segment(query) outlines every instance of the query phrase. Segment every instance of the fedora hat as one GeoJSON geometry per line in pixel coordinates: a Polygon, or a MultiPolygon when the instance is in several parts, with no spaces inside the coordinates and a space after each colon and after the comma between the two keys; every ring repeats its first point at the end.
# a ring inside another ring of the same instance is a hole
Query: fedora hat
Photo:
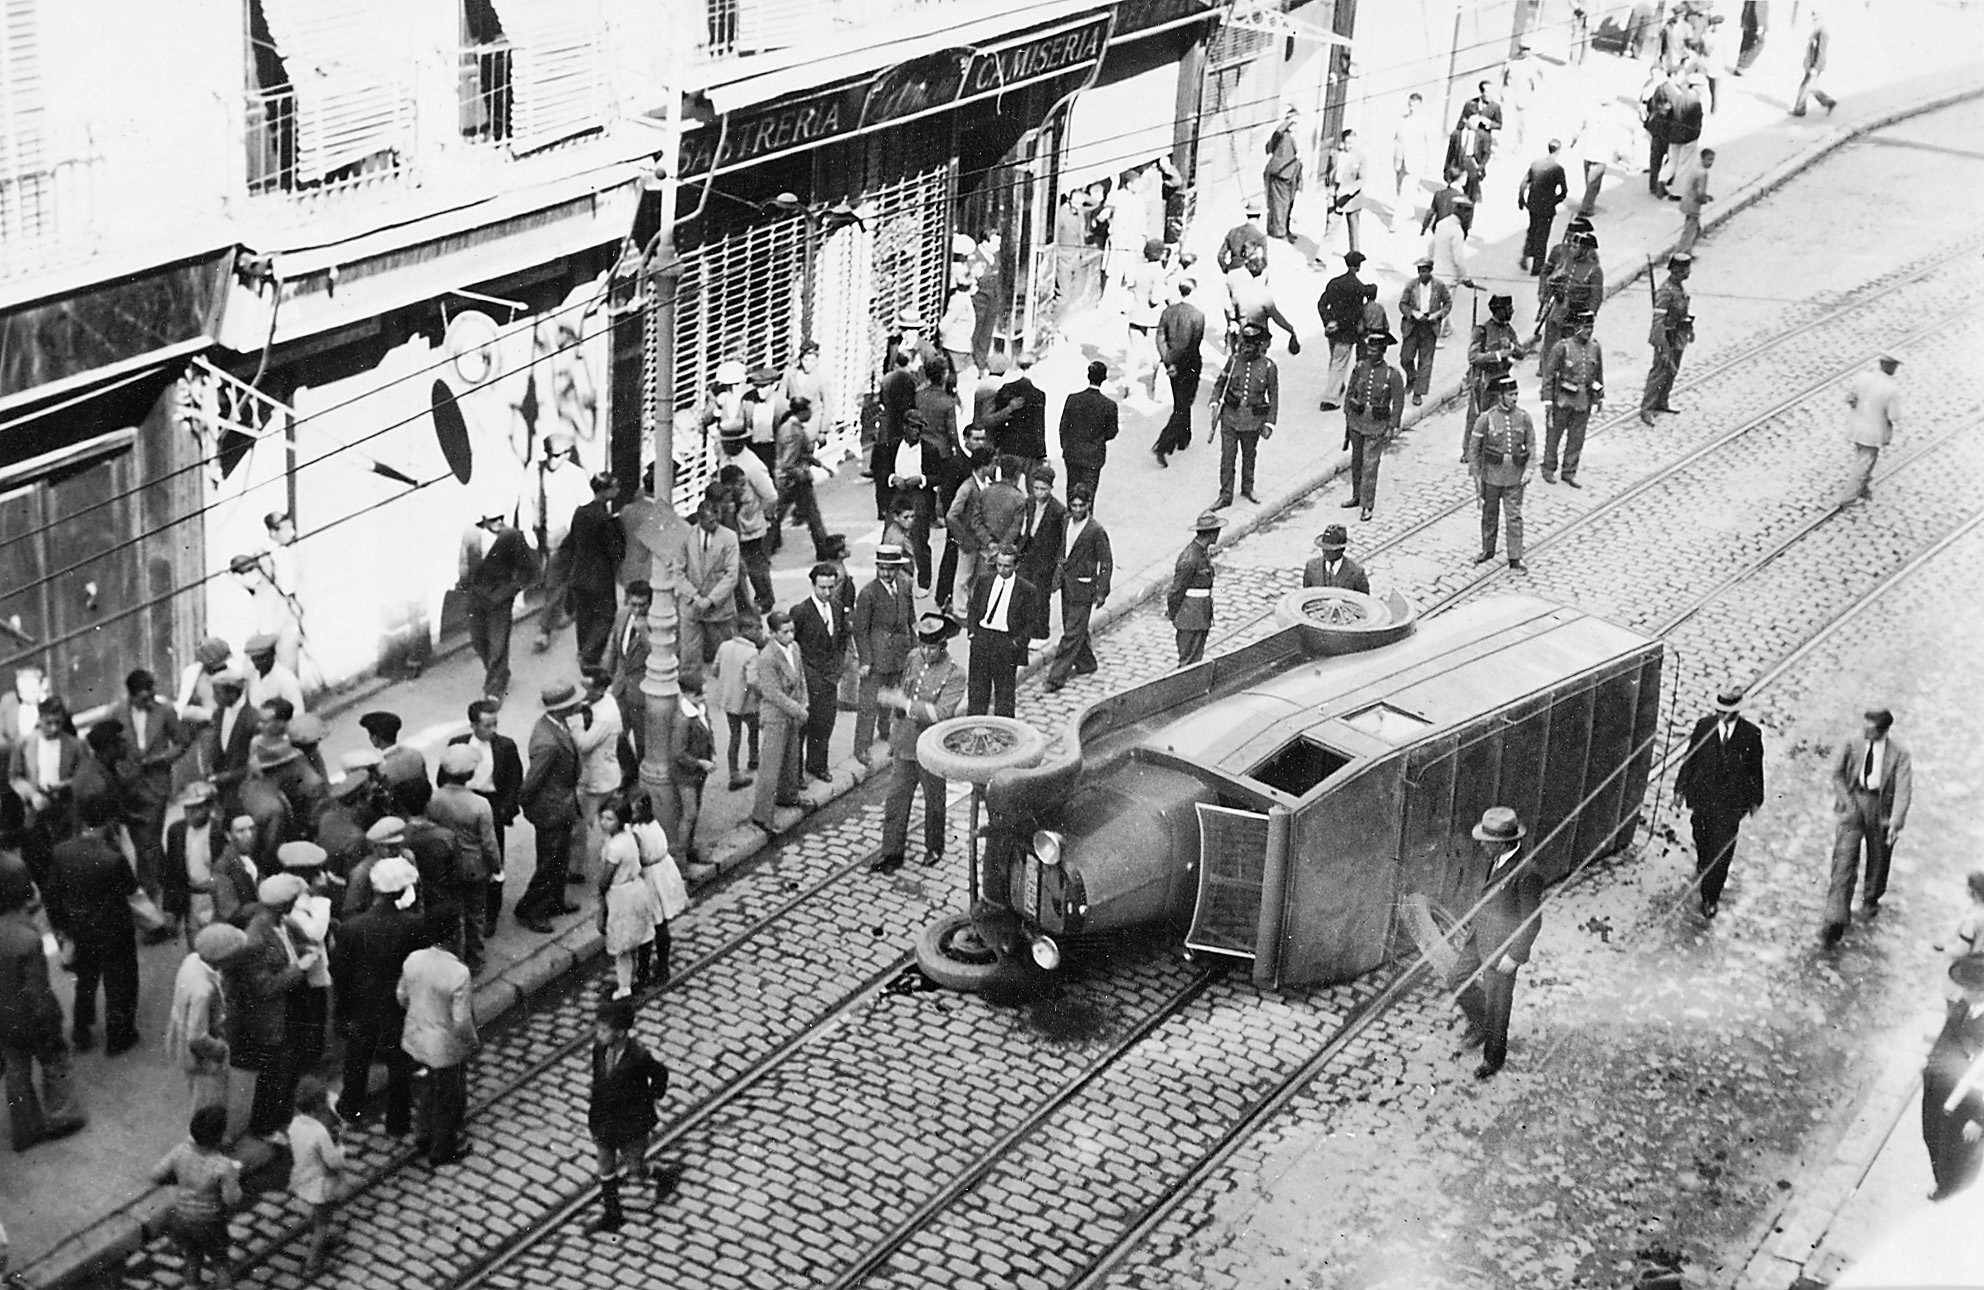
{"type": "Polygon", "coordinates": [[[570,681],[552,682],[543,688],[540,695],[541,705],[544,711],[549,712],[572,706],[578,702],[579,688],[570,681]]]}
{"type": "Polygon", "coordinates": [[[216,788],[211,782],[200,780],[189,783],[178,796],[177,803],[183,807],[205,803],[210,804],[217,800],[218,794],[216,788]]]}
{"type": "Polygon", "coordinates": [[[1739,711],[1745,697],[1745,691],[1740,687],[1730,686],[1719,691],[1714,704],[1716,712],[1734,713],[1739,711]]]}
{"type": "Polygon", "coordinates": [[[1472,836],[1479,841],[1495,843],[1515,842],[1525,836],[1527,831],[1512,808],[1497,806],[1484,811],[1481,820],[1472,830],[1472,836]]]}
{"type": "Polygon", "coordinates": [[[917,634],[919,641],[928,644],[941,643],[957,633],[957,624],[953,619],[943,614],[932,612],[922,614],[917,621],[917,634]]]}
{"type": "Polygon", "coordinates": [[[1213,511],[1205,511],[1200,514],[1194,525],[1194,532],[1219,531],[1223,526],[1223,519],[1213,511]]]}
{"type": "Polygon", "coordinates": [[[285,735],[257,735],[251,744],[250,759],[255,769],[267,771],[282,766],[301,757],[301,753],[285,735]]]}
{"type": "Polygon", "coordinates": [[[1347,531],[1341,524],[1332,524],[1324,529],[1313,542],[1320,549],[1341,551],[1347,547],[1347,531]]]}

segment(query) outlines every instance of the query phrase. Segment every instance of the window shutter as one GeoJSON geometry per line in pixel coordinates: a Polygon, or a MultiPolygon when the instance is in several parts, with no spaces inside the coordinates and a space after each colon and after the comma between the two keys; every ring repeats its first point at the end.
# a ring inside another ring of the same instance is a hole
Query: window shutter
{"type": "Polygon", "coordinates": [[[512,112],[511,149],[520,155],[604,126],[608,108],[608,88],[605,75],[605,24],[597,4],[587,0],[495,0],[506,38],[511,46],[512,112]]]}
{"type": "Polygon", "coordinates": [[[48,236],[49,196],[44,148],[46,130],[38,43],[37,0],[5,0],[0,15],[0,242],[27,242],[48,236]]]}
{"type": "Polygon", "coordinates": [[[398,23],[392,0],[261,0],[264,17],[288,72],[296,100],[296,182],[320,183],[326,175],[374,154],[402,149],[411,129],[411,102],[397,65],[398,23]]]}

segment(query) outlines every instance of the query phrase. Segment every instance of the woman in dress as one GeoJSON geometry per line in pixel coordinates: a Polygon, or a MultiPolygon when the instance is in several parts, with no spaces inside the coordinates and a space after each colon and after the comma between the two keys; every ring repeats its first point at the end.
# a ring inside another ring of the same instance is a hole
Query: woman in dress
{"type": "Polygon", "coordinates": [[[597,818],[602,839],[600,921],[607,954],[612,957],[616,978],[615,999],[632,995],[634,985],[636,954],[640,946],[654,942],[656,918],[652,890],[642,875],[640,846],[628,828],[629,816],[626,804],[614,797],[601,806],[597,818]]]}

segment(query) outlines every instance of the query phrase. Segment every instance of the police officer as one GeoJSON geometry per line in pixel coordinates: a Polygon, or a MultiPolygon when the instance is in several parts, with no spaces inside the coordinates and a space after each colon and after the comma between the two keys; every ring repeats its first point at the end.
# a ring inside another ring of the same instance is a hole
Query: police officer
{"type": "Polygon", "coordinates": [[[1176,632],[1180,668],[1202,660],[1212,622],[1214,569],[1210,551],[1223,522],[1213,511],[1201,513],[1195,525],[1193,539],[1177,558],[1167,601],[1167,612],[1176,632]]]}
{"type": "Polygon", "coordinates": [[[1513,299],[1508,294],[1492,295],[1489,301],[1489,320],[1474,325],[1468,349],[1468,401],[1463,433],[1462,461],[1466,461],[1465,442],[1468,432],[1481,414],[1494,404],[1492,385],[1499,378],[1509,373],[1512,363],[1525,355],[1526,351],[1513,324],[1513,299]]]}
{"type": "Polygon", "coordinates": [[[1604,395],[1603,349],[1593,340],[1594,318],[1588,310],[1572,317],[1573,334],[1559,341],[1543,357],[1540,378],[1547,416],[1546,443],[1542,471],[1546,483],[1556,483],[1561,442],[1563,483],[1579,489],[1576,476],[1590,415],[1602,406],[1604,395]]]}
{"type": "Polygon", "coordinates": [[[1597,239],[1588,219],[1577,217],[1563,243],[1553,250],[1545,270],[1539,312],[1541,336],[1541,353],[1546,355],[1570,328],[1572,318],[1579,312],[1588,312],[1595,318],[1604,298],[1604,275],[1597,251],[1597,239]]]}
{"type": "Polygon", "coordinates": [[[1249,320],[1240,327],[1239,344],[1212,387],[1211,399],[1214,410],[1213,431],[1221,442],[1220,493],[1213,507],[1214,511],[1232,504],[1236,451],[1240,458],[1240,495],[1249,501],[1259,503],[1253,491],[1258,440],[1271,437],[1278,417],[1279,389],[1277,365],[1267,356],[1268,330],[1264,323],[1249,320]]]}
{"type": "Polygon", "coordinates": [[[1653,412],[1674,412],[1668,401],[1686,346],[1693,340],[1693,319],[1685,283],[1691,271],[1693,256],[1684,252],[1677,252],[1668,260],[1668,277],[1655,292],[1649,340],[1653,350],[1652,366],[1645,384],[1640,415],[1646,425],[1654,425],[1653,412]]]}
{"type": "Polygon", "coordinates": [[[882,855],[869,866],[874,872],[891,873],[904,863],[910,807],[919,784],[923,790],[925,812],[924,835],[926,864],[936,863],[944,849],[946,780],[920,767],[916,747],[921,734],[934,724],[958,715],[964,708],[968,691],[965,673],[949,655],[946,643],[956,630],[956,623],[946,615],[928,612],[919,618],[917,626],[918,647],[905,667],[900,689],[888,688],[879,692],[878,702],[903,714],[890,729],[891,779],[884,810],[882,855]]]}
{"type": "Polygon", "coordinates": [[[1351,452],[1352,495],[1343,508],[1360,508],[1360,520],[1369,521],[1372,516],[1380,464],[1384,449],[1399,430],[1404,404],[1404,381],[1401,372],[1386,361],[1386,349],[1394,340],[1389,332],[1373,332],[1364,339],[1362,354],[1350,376],[1345,389],[1346,446],[1351,452]]]}
{"type": "Polygon", "coordinates": [[[1524,572],[1523,551],[1522,496],[1529,476],[1535,438],[1533,423],[1528,413],[1517,406],[1518,386],[1513,376],[1502,376],[1494,385],[1495,404],[1476,419],[1465,437],[1464,456],[1470,476],[1475,479],[1481,504],[1482,552],[1474,561],[1483,564],[1495,558],[1499,517],[1506,508],[1509,568],[1524,572]]]}

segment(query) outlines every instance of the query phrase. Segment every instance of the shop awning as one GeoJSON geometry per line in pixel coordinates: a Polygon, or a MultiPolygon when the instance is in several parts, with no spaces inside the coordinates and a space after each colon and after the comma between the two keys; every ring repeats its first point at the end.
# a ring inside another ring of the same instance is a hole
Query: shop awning
{"type": "Polygon", "coordinates": [[[1352,39],[1304,18],[1284,12],[1274,0],[1235,0],[1223,18],[1223,25],[1229,28],[1262,33],[1271,37],[1303,40],[1349,48],[1353,46],[1352,39]]]}
{"type": "Polygon", "coordinates": [[[288,75],[295,96],[296,128],[295,176],[299,183],[319,182],[327,174],[379,152],[397,148],[410,130],[411,99],[395,68],[405,57],[398,34],[404,25],[396,0],[260,0],[263,15],[288,75]]]}
{"type": "Polygon", "coordinates": [[[605,22],[593,0],[493,0],[511,52],[512,128],[511,151],[527,153],[600,126],[605,118],[608,97],[605,70],[605,22]]]}

